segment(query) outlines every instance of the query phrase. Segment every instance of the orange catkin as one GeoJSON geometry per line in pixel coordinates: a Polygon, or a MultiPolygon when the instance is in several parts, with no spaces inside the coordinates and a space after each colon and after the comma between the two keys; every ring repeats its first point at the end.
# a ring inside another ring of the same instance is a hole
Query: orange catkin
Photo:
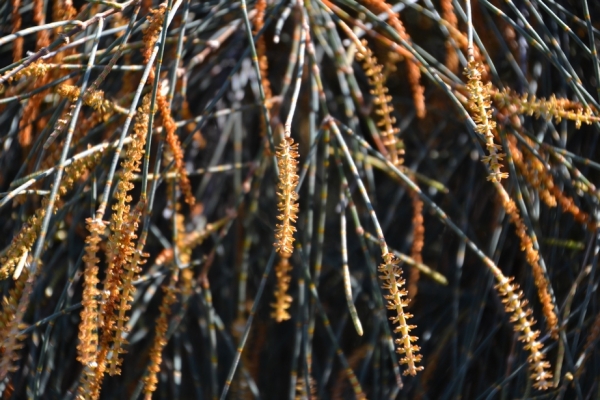
{"type": "MultiPolygon", "coordinates": [[[[21,0],[12,0],[11,4],[12,6],[12,14],[13,28],[12,32],[14,33],[19,31],[21,27],[22,21],[21,16],[19,10],[21,4],[21,0]]],[[[13,50],[13,61],[15,62],[19,61],[22,57],[23,53],[23,45],[24,39],[22,36],[14,39],[13,50]]]]}
{"type": "MultiPolygon", "coordinates": [[[[458,70],[459,61],[457,52],[452,42],[452,33],[445,43],[446,51],[446,67],[453,72],[457,72],[458,70]]],[[[452,0],[440,0],[440,6],[442,10],[442,16],[448,23],[452,28],[457,29],[458,25],[458,21],[453,7],[452,0]]]]}

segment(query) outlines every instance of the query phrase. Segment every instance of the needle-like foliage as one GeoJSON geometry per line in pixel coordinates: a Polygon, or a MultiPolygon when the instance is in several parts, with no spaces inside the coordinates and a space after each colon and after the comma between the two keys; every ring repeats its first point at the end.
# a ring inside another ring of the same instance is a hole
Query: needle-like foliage
{"type": "Polygon", "coordinates": [[[205,0],[12,0],[0,2],[0,325],[0,397],[42,399],[304,399],[597,398],[598,390],[600,316],[599,280],[600,130],[600,2],[588,0],[205,0]]]}

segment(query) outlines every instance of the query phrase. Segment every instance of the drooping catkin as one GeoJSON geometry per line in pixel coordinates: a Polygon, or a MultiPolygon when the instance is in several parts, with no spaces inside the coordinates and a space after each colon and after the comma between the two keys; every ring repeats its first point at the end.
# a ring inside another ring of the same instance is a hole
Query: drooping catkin
{"type": "Polygon", "coordinates": [[[397,137],[399,130],[396,126],[396,119],[392,114],[394,110],[392,103],[392,98],[388,93],[388,89],[386,85],[386,79],[382,72],[383,66],[378,63],[376,58],[368,46],[367,42],[363,39],[362,46],[357,48],[356,58],[363,63],[364,69],[372,88],[370,92],[374,97],[373,101],[376,107],[375,111],[379,118],[377,125],[380,131],[382,142],[387,151],[387,158],[396,166],[402,165],[404,161],[404,144],[402,140],[397,137]]]}
{"type": "Polygon", "coordinates": [[[417,327],[414,325],[408,325],[407,320],[411,318],[413,315],[404,311],[411,300],[407,298],[408,291],[404,289],[406,280],[402,278],[402,268],[399,266],[400,260],[391,253],[386,253],[383,257],[384,262],[377,268],[381,274],[379,279],[383,280],[382,289],[390,293],[383,296],[387,301],[387,309],[393,311],[394,316],[390,317],[391,323],[399,325],[394,328],[394,333],[398,333],[402,336],[394,341],[397,346],[397,353],[405,355],[400,361],[400,365],[406,365],[407,369],[404,371],[404,375],[416,375],[418,371],[423,370],[423,366],[416,366],[422,359],[422,355],[416,354],[421,348],[414,344],[418,338],[415,336],[410,336],[410,331],[417,327]]]}
{"type": "MultiPolygon", "coordinates": [[[[426,112],[424,92],[424,88],[421,84],[421,72],[419,66],[415,60],[411,58],[407,58],[407,72],[409,84],[411,88],[415,108],[417,117],[421,119],[425,117],[426,112]]],[[[397,13],[395,13],[390,5],[383,0],[366,0],[365,5],[375,13],[387,13],[388,17],[388,21],[390,25],[404,41],[411,43],[412,41],[397,13]]]]}
{"type": "MultiPolygon", "coordinates": [[[[46,21],[46,2],[43,0],[33,0],[33,22],[38,26],[43,25],[46,21]]],[[[49,45],[50,43],[50,30],[39,30],[36,35],[36,50],[38,50],[49,45]]]]}
{"type": "Polygon", "coordinates": [[[298,156],[298,144],[294,143],[293,139],[289,137],[284,137],[277,149],[276,154],[279,171],[279,179],[277,195],[279,199],[277,206],[280,213],[277,217],[281,222],[276,224],[275,235],[276,241],[274,244],[277,252],[284,257],[290,257],[293,252],[294,233],[296,229],[294,225],[296,222],[299,209],[297,204],[298,196],[295,190],[299,178],[297,174],[298,156]]]}
{"type": "MultiPolygon", "coordinates": [[[[40,113],[42,108],[42,102],[48,91],[49,90],[45,90],[37,93],[30,97],[23,110],[23,115],[19,123],[19,143],[22,147],[26,147],[30,146],[33,139],[33,125],[40,113]]],[[[47,73],[36,80],[32,88],[36,90],[46,85],[50,79],[47,73]]]]}
{"type": "Polygon", "coordinates": [[[502,298],[507,313],[511,314],[510,320],[514,325],[514,330],[521,333],[518,339],[524,343],[524,349],[530,352],[528,359],[533,385],[536,389],[545,390],[552,386],[552,373],[549,371],[550,365],[541,351],[543,344],[537,340],[541,332],[531,329],[536,321],[531,317],[532,311],[527,306],[527,300],[522,300],[524,294],[519,289],[517,284],[512,283],[512,278],[508,278],[499,273],[495,275],[498,282],[496,288],[502,298]]]}
{"type": "MultiPolygon", "coordinates": [[[[50,89],[46,89],[30,97],[24,108],[22,117],[19,124],[19,144],[23,147],[28,147],[32,144],[34,123],[38,118],[42,110],[43,101],[49,90],[50,89]]],[[[32,16],[34,24],[39,26],[45,23],[45,0],[33,0],[33,14],[32,16]]],[[[36,49],[38,50],[49,45],[50,41],[50,30],[43,30],[37,31],[36,49]]],[[[50,80],[49,74],[45,74],[35,81],[33,89],[38,89],[46,85],[50,80]]]]}
{"type": "MultiPolygon", "coordinates": [[[[98,338],[97,352],[90,366],[85,365],[78,392],[79,398],[92,399],[99,399],[102,382],[107,366],[107,357],[114,341],[118,342],[116,350],[111,354],[111,374],[119,373],[118,367],[120,360],[121,346],[123,342],[120,335],[114,336],[114,332],[118,329],[120,297],[120,289],[128,284],[123,278],[127,276],[124,272],[126,266],[136,254],[134,243],[140,211],[138,206],[130,216],[130,203],[132,199],[128,192],[134,188],[132,181],[134,173],[138,171],[144,151],[144,147],[147,133],[150,98],[149,94],[142,99],[142,105],[138,108],[133,129],[133,140],[125,155],[125,159],[122,163],[121,179],[116,189],[115,196],[118,202],[112,206],[113,211],[110,222],[110,234],[106,249],[107,266],[101,294],[101,302],[98,307],[99,311],[98,324],[101,328],[98,338]]],[[[94,250],[90,248],[89,261],[86,260],[86,268],[91,264],[96,262],[94,250]]]]}
{"type": "MultiPolygon", "coordinates": [[[[266,54],[266,43],[265,36],[261,35],[256,43],[256,48],[260,71],[262,84],[264,89],[265,99],[267,101],[272,97],[272,93],[269,79],[268,78],[268,69],[269,63],[266,54]]],[[[264,17],[267,4],[266,0],[257,0],[255,7],[256,13],[254,21],[253,35],[257,35],[264,25],[264,17]]]]}
{"type": "Polygon", "coordinates": [[[98,347],[99,315],[98,300],[100,292],[97,286],[99,282],[98,275],[98,264],[100,260],[98,257],[99,246],[106,227],[106,222],[98,219],[88,218],[86,221],[89,234],[86,239],[85,255],[83,257],[84,265],[84,288],[82,298],[82,304],[83,308],[80,314],[81,320],[79,327],[79,343],[77,347],[78,353],[77,360],[81,362],[84,366],[84,372],[89,369],[93,370],[97,365],[96,359],[98,347]]]}
{"type": "MultiPolygon", "coordinates": [[[[110,357],[110,367],[109,374],[113,375],[121,373],[119,367],[122,361],[118,355],[126,352],[123,348],[127,343],[123,336],[127,329],[125,325],[129,318],[126,314],[131,307],[131,303],[136,290],[133,284],[134,279],[141,272],[141,267],[146,261],[141,257],[147,257],[147,254],[143,253],[137,247],[132,254],[128,254],[123,267],[120,301],[116,307],[118,313],[116,326],[114,328],[114,335],[112,351],[112,357],[110,357]]],[[[136,206],[131,216],[127,222],[127,231],[131,232],[130,234],[132,243],[136,237],[135,233],[137,230],[138,224],[145,207],[145,201],[140,201],[136,206]]]]}
{"type": "MultiPolygon", "coordinates": [[[[161,3],[157,8],[150,10],[150,15],[147,16],[147,20],[149,24],[143,31],[143,39],[144,47],[142,53],[144,60],[144,64],[148,63],[151,56],[152,50],[157,40],[162,29],[165,14],[167,7],[166,3],[161,3]]],[[[150,81],[154,79],[154,71],[152,70],[150,74],[150,81]]]]}
{"type": "Polygon", "coordinates": [[[270,316],[278,322],[289,320],[291,316],[288,311],[292,303],[293,298],[288,293],[291,279],[290,272],[292,268],[288,257],[281,256],[279,261],[275,268],[276,280],[277,280],[275,292],[275,302],[271,303],[272,311],[270,316]]]}
{"type": "Polygon", "coordinates": [[[8,296],[3,298],[2,303],[2,311],[0,315],[0,350],[3,356],[0,362],[0,374],[5,374],[14,370],[14,362],[19,359],[18,352],[23,346],[22,337],[17,333],[23,326],[22,321],[17,320],[18,305],[21,300],[29,274],[26,267],[23,272],[15,282],[15,286],[10,289],[8,296]]]}
{"type": "MultiPolygon", "coordinates": [[[[162,125],[166,133],[166,140],[173,155],[176,169],[178,173],[180,187],[184,195],[186,203],[193,206],[195,203],[195,199],[191,190],[191,186],[184,162],[184,153],[177,135],[177,126],[171,114],[171,109],[161,83],[160,83],[156,95],[156,103],[162,117],[162,125]]],[[[149,25],[144,31],[143,40],[144,45],[143,52],[143,58],[146,63],[149,61],[154,47],[162,30],[166,9],[166,4],[162,3],[156,8],[150,11],[150,15],[147,18],[149,25]]],[[[155,78],[155,70],[152,69],[148,79],[148,83],[152,83],[155,78]]]]}
{"type": "Polygon", "coordinates": [[[549,284],[544,272],[539,262],[540,257],[538,252],[534,247],[533,242],[527,231],[526,226],[521,217],[518,208],[501,184],[496,182],[495,184],[498,191],[504,208],[515,228],[516,233],[520,240],[521,244],[521,248],[525,253],[527,261],[530,264],[535,284],[538,290],[538,295],[543,308],[544,315],[553,338],[558,339],[558,320],[555,311],[555,307],[548,289],[549,284]]]}
{"type": "Polygon", "coordinates": [[[28,269],[25,268],[20,276],[15,281],[15,286],[9,290],[8,296],[3,297],[2,302],[2,310],[0,314],[0,340],[3,340],[8,336],[5,330],[14,317],[18,303],[22,295],[23,289],[28,276],[28,269]]]}
{"type": "MultiPolygon", "coordinates": [[[[261,82],[264,92],[265,103],[268,115],[271,115],[272,107],[272,100],[273,94],[268,76],[269,70],[269,62],[267,56],[265,35],[261,35],[256,42],[256,48],[258,63],[260,71],[261,82]]],[[[253,35],[257,35],[264,25],[264,18],[267,4],[266,0],[257,0],[255,8],[256,14],[254,21],[253,35]]],[[[264,136],[267,131],[265,116],[261,112],[260,117],[260,135],[264,136]]]]}
{"type": "Polygon", "coordinates": [[[185,200],[190,206],[195,204],[195,198],[192,192],[191,185],[185,165],[184,160],[184,152],[181,146],[180,141],[177,135],[177,126],[171,114],[171,110],[168,103],[167,99],[160,89],[156,99],[159,110],[162,116],[162,125],[166,132],[166,140],[172,153],[175,164],[174,166],[178,174],[180,188],[184,195],[185,200]]]}
{"type": "Polygon", "coordinates": [[[20,332],[27,326],[23,320],[29,304],[34,285],[34,282],[37,276],[37,271],[41,271],[41,261],[38,261],[38,267],[36,271],[24,273],[23,276],[22,285],[18,283],[13,294],[15,298],[8,307],[12,317],[6,324],[1,331],[3,336],[0,339],[0,352],[2,356],[0,359],[0,380],[4,381],[9,372],[13,372],[17,370],[16,362],[21,358],[19,352],[24,346],[24,342],[25,336],[20,332]]]}
{"type": "MultiPolygon", "coordinates": [[[[453,72],[458,72],[459,58],[458,60],[457,50],[452,42],[453,36],[451,32],[449,32],[449,37],[445,40],[446,54],[446,60],[445,64],[447,68],[453,72]]],[[[453,7],[452,0],[440,0],[440,7],[442,11],[442,18],[456,31],[458,26],[458,21],[453,7]]]]}
{"type": "Polygon", "coordinates": [[[83,257],[84,265],[84,287],[82,297],[82,304],[83,308],[80,314],[81,320],[78,333],[79,343],[77,347],[78,354],[77,359],[83,366],[77,398],[79,400],[88,400],[93,398],[96,370],[98,366],[98,355],[100,327],[100,313],[99,302],[100,292],[98,288],[98,265],[100,261],[98,254],[107,223],[97,218],[88,218],[86,221],[89,234],[86,239],[85,255],[83,257]]]}
{"type": "Polygon", "coordinates": [[[491,83],[483,84],[482,79],[483,68],[480,63],[470,60],[464,74],[468,77],[467,89],[469,93],[468,106],[471,112],[472,118],[476,125],[476,132],[480,133],[484,137],[488,154],[490,155],[483,157],[482,161],[489,166],[490,172],[487,181],[498,182],[508,177],[508,173],[501,172],[501,162],[506,154],[500,152],[502,147],[494,142],[494,136],[493,131],[497,125],[493,119],[490,99],[491,83]]]}
{"type": "Polygon", "coordinates": [[[176,302],[176,286],[178,279],[178,271],[176,270],[171,274],[171,278],[169,283],[163,287],[164,295],[159,310],[160,314],[156,321],[155,334],[150,354],[150,364],[148,368],[148,373],[144,380],[144,391],[146,400],[151,399],[152,394],[156,389],[158,381],[157,375],[160,371],[160,367],[162,363],[162,352],[167,343],[166,337],[169,325],[169,317],[171,313],[171,306],[176,302]]]}
{"type": "MultiPolygon", "coordinates": [[[[48,205],[48,199],[44,198],[41,205],[22,227],[20,231],[14,238],[11,244],[4,254],[0,259],[0,280],[5,279],[12,274],[24,255],[30,251],[38,236],[40,231],[42,222],[46,214],[46,209],[48,205]]],[[[96,161],[99,157],[96,156],[77,160],[65,168],[64,175],[59,187],[52,212],[55,212],[60,204],[60,198],[66,195],[73,186],[75,182],[83,176],[96,161]]]]}
{"type": "MultiPolygon", "coordinates": [[[[123,340],[121,336],[124,329],[125,315],[132,290],[130,281],[137,270],[132,271],[129,265],[136,252],[135,242],[139,219],[143,211],[144,206],[141,201],[131,214],[130,205],[132,198],[128,193],[135,187],[132,182],[135,172],[139,171],[144,151],[147,134],[150,106],[150,93],[142,98],[142,105],[138,108],[133,130],[133,139],[126,152],[122,165],[121,177],[114,196],[117,201],[112,207],[113,211],[110,224],[110,234],[107,246],[108,266],[102,294],[103,298],[102,312],[103,322],[103,329],[100,354],[99,358],[102,364],[111,344],[113,345],[110,360],[110,375],[118,374],[121,360],[119,356],[122,351],[123,340]],[[125,294],[121,293],[122,288],[127,288],[125,294]]],[[[104,366],[102,365],[97,376],[102,374],[104,366]]]]}

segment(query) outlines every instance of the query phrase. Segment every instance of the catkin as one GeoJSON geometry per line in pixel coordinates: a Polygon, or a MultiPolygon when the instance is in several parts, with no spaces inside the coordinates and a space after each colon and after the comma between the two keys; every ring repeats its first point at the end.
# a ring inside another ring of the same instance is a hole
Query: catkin
{"type": "MultiPolygon", "coordinates": [[[[413,229],[413,243],[411,247],[411,256],[415,262],[422,263],[422,251],[424,244],[425,229],[424,224],[423,210],[424,204],[417,192],[411,190],[410,195],[413,207],[413,217],[412,221],[413,229]]],[[[410,271],[408,290],[410,299],[414,299],[418,292],[418,283],[420,276],[420,272],[418,268],[412,267],[410,271]]]]}
{"type": "Polygon", "coordinates": [[[117,202],[113,207],[114,212],[111,217],[110,234],[108,245],[109,264],[103,294],[105,301],[103,308],[104,327],[102,344],[104,353],[108,350],[108,346],[112,343],[113,347],[110,360],[110,375],[121,373],[118,368],[121,361],[119,354],[123,352],[122,347],[124,343],[122,336],[126,320],[125,313],[128,309],[131,298],[135,290],[131,283],[134,276],[139,271],[136,266],[132,266],[131,261],[135,257],[136,251],[134,245],[139,219],[143,211],[144,202],[139,202],[134,211],[130,213],[130,204],[132,197],[128,194],[134,187],[132,181],[135,172],[139,172],[144,151],[147,134],[150,106],[150,94],[146,94],[138,111],[133,129],[133,139],[126,153],[122,166],[121,179],[118,184],[115,196],[117,202]]]}
{"type": "MultiPolygon", "coordinates": [[[[23,226],[20,231],[15,237],[3,257],[0,258],[0,280],[5,279],[12,274],[25,253],[29,252],[38,236],[41,229],[41,225],[46,215],[46,209],[48,205],[48,198],[43,198],[42,204],[23,226]]],[[[75,182],[81,178],[97,160],[97,157],[89,157],[91,158],[77,160],[65,168],[64,176],[61,182],[56,196],[53,210],[50,212],[55,212],[60,203],[60,198],[66,195],[73,186],[75,182]]]]}
{"type": "Polygon", "coordinates": [[[497,90],[493,92],[493,99],[500,107],[505,108],[512,114],[517,115],[527,115],[548,120],[554,119],[557,124],[564,119],[574,121],[577,129],[579,129],[583,123],[590,124],[600,122],[600,118],[588,107],[584,107],[581,103],[564,98],[557,98],[554,94],[547,99],[543,98],[538,98],[534,95],[527,94],[519,95],[508,89],[501,91],[497,90]]]}
{"type": "MultiPolygon", "coordinates": [[[[22,23],[21,15],[19,11],[21,4],[21,0],[11,0],[12,12],[12,18],[13,28],[12,33],[16,33],[20,30],[22,23]]],[[[17,62],[22,58],[23,54],[23,47],[24,39],[21,35],[14,40],[13,49],[13,62],[17,62]]]]}
{"type": "MultiPolygon", "coordinates": [[[[412,91],[414,104],[417,117],[421,119],[425,117],[426,113],[424,89],[420,82],[421,78],[421,74],[419,66],[415,60],[411,58],[407,58],[407,70],[408,80],[412,91]]],[[[383,0],[366,0],[365,5],[373,11],[377,13],[387,13],[389,19],[388,21],[390,25],[404,41],[411,43],[411,39],[398,15],[393,11],[392,7],[383,0]]]]}
{"type": "Polygon", "coordinates": [[[558,319],[555,312],[555,306],[549,291],[549,284],[544,272],[539,262],[540,257],[538,251],[534,248],[532,240],[528,234],[527,229],[519,213],[517,206],[500,183],[495,183],[497,189],[501,198],[502,204],[512,223],[514,224],[516,233],[520,240],[521,244],[521,248],[525,253],[527,261],[532,268],[532,272],[536,286],[538,290],[538,295],[543,308],[543,312],[550,330],[553,338],[558,339],[558,319]]]}
{"type": "Polygon", "coordinates": [[[150,364],[148,368],[149,373],[144,379],[144,388],[145,398],[149,400],[152,394],[156,389],[158,381],[157,375],[160,370],[162,359],[162,352],[167,343],[167,331],[169,326],[168,319],[171,313],[171,305],[175,303],[176,299],[176,284],[178,280],[178,272],[173,272],[169,284],[163,287],[164,295],[159,309],[160,313],[156,323],[155,334],[154,340],[150,352],[150,364]]]}
{"type": "MultiPolygon", "coordinates": [[[[459,61],[457,51],[452,41],[453,39],[452,31],[449,30],[449,38],[447,38],[445,42],[446,52],[446,60],[445,65],[450,71],[455,72],[458,70],[459,61]]],[[[457,30],[458,22],[454,9],[452,2],[452,0],[440,0],[440,7],[442,10],[442,16],[453,29],[453,30],[457,30]]]]}
{"type": "Polygon", "coordinates": [[[382,289],[389,292],[384,297],[387,301],[387,309],[393,311],[395,315],[389,319],[397,325],[394,330],[395,333],[400,333],[401,337],[395,340],[397,346],[397,353],[405,355],[400,361],[400,365],[406,365],[407,369],[404,371],[404,375],[416,375],[418,371],[424,370],[422,366],[415,365],[422,360],[422,355],[416,354],[421,348],[414,344],[418,338],[415,336],[410,336],[410,331],[417,327],[414,325],[408,325],[407,320],[413,317],[413,315],[404,311],[411,300],[407,298],[408,291],[404,289],[406,280],[402,278],[402,270],[398,263],[400,262],[392,253],[388,253],[383,256],[384,262],[377,268],[381,274],[379,279],[383,280],[382,289]]]}
{"type": "Polygon", "coordinates": [[[277,218],[282,222],[276,225],[275,235],[276,241],[274,245],[278,253],[285,257],[290,257],[293,252],[294,233],[296,229],[294,225],[296,222],[299,209],[297,203],[298,195],[295,191],[299,178],[297,174],[298,156],[298,144],[294,142],[292,138],[286,136],[278,147],[276,153],[279,171],[279,179],[277,196],[280,198],[277,207],[280,213],[277,218]]]}
{"type": "MultiPolygon", "coordinates": [[[[14,364],[21,358],[19,352],[24,346],[24,342],[25,336],[20,332],[27,326],[23,320],[29,304],[37,274],[33,272],[23,274],[21,283],[17,283],[12,294],[14,298],[8,308],[10,319],[6,321],[6,325],[2,327],[0,341],[0,352],[2,356],[0,359],[0,380],[4,381],[8,373],[16,371],[18,367],[14,364]]],[[[38,272],[42,263],[38,260],[38,272]]]]}
{"type": "Polygon", "coordinates": [[[79,327],[79,332],[78,359],[83,365],[93,369],[97,366],[96,359],[98,344],[99,317],[98,300],[97,298],[100,294],[97,286],[99,282],[98,275],[98,264],[100,260],[97,255],[99,249],[99,245],[102,240],[106,225],[104,221],[96,219],[88,218],[86,222],[89,233],[86,239],[85,255],[82,257],[85,263],[84,272],[84,287],[82,301],[81,321],[79,327]]]}
{"type": "Polygon", "coordinates": [[[494,142],[494,136],[493,131],[497,125],[492,117],[491,103],[490,100],[491,84],[489,81],[485,86],[482,82],[483,67],[477,62],[471,59],[464,73],[468,78],[467,88],[469,93],[468,105],[471,112],[472,118],[476,125],[476,132],[480,133],[484,137],[489,156],[483,157],[482,161],[489,166],[490,173],[487,179],[493,182],[498,182],[508,177],[508,173],[501,172],[501,162],[506,154],[500,152],[502,147],[494,142]]]}
{"type": "Polygon", "coordinates": [[[292,296],[288,295],[291,278],[290,274],[291,268],[288,257],[281,257],[275,268],[276,279],[277,279],[275,294],[275,302],[270,304],[273,310],[270,316],[278,322],[289,320],[291,317],[288,311],[292,302],[292,296]]]}
{"type": "Polygon", "coordinates": [[[369,79],[369,82],[372,87],[371,93],[374,97],[373,101],[376,107],[375,111],[379,118],[377,125],[380,131],[383,144],[387,152],[386,157],[396,166],[402,165],[404,161],[404,144],[402,140],[397,138],[400,129],[396,127],[396,119],[392,114],[394,110],[392,103],[392,98],[388,93],[388,89],[386,85],[386,79],[382,72],[383,66],[378,63],[376,58],[368,46],[367,42],[362,40],[362,47],[358,47],[356,58],[363,62],[365,73],[369,79]]]}
{"type": "Polygon", "coordinates": [[[519,289],[518,285],[512,283],[512,279],[507,278],[501,275],[496,276],[499,282],[496,287],[502,298],[507,313],[511,314],[510,320],[514,325],[514,330],[521,333],[518,339],[524,343],[524,349],[530,352],[528,359],[533,385],[536,389],[545,390],[552,386],[552,372],[549,373],[550,365],[541,351],[543,344],[537,340],[541,332],[531,329],[536,321],[531,317],[532,311],[527,307],[527,300],[522,300],[523,294],[519,289]]]}

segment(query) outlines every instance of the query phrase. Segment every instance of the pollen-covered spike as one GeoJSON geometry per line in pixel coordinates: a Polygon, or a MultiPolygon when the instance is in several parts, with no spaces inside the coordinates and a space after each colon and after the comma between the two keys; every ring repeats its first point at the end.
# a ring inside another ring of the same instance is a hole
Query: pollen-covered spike
{"type": "Polygon", "coordinates": [[[396,312],[396,315],[390,318],[393,324],[399,324],[395,327],[394,332],[400,333],[401,337],[395,341],[398,346],[397,352],[406,356],[399,361],[401,365],[407,364],[407,368],[403,374],[415,376],[417,372],[423,370],[423,367],[415,365],[423,358],[416,353],[420,348],[412,343],[419,339],[415,336],[410,336],[409,332],[417,326],[413,325],[408,325],[407,320],[411,318],[412,314],[403,311],[408,304],[406,297],[407,293],[405,289],[400,289],[404,286],[404,281],[401,277],[402,271],[399,265],[399,261],[392,253],[388,253],[383,256],[384,262],[377,268],[383,275],[379,276],[384,282],[383,287],[391,293],[384,297],[389,300],[387,308],[396,312]]]}
{"type": "Polygon", "coordinates": [[[299,209],[297,203],[298,195],[295,191],[299,179],[297,174],[298,156],[298,144],[294,142],[292,138],[286,136],[278,147],[276,154],[279,171],[278,195],[279,199],[277,206],[280,213],[278,218],[282,223],[276,224],[275,237],[277,241],[274,245],[277,251],[283,256],[290,257],[293,252],[294,233],[297,229],[292,225],[295,223],[299,209]]]}

